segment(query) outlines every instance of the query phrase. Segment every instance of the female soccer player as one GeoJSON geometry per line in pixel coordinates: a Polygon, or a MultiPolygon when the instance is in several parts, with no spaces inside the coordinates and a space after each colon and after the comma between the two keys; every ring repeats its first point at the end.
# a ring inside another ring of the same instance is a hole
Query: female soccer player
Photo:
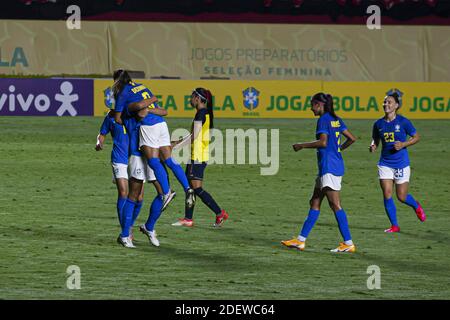
{"type": "MultiPolygon", "coordinates": [[[[191,158],[186,167],[186,176],[188,177],[190,185],[193,188],[195,195],[199,197],[205,205],[215,213],[216,217],[214,227],[220,227],[229,216],[227,212],[219,207],[215,200],[207,191],[202,188],[205,168],[209,159],[209,151],[210,131],[213,127],[212,95],[210,91],[203,88],[196,88],[191,95],[190,104],[196,109],[196,113],[193,122],[190,135],[173,143],[173,148],[179,148],[186,144],[191,144],[191,158]]],[[[185,209],[185,217],[172,224],[174,226],[182,226],[193,227],[193,217],[194,205],[190,206],[186,204],[185,209]]]]}
{"type": "Polygon", "coordinates": [[[342,208],[340,202],[340,194],[342,177],[344,174],[344,164],[341,152],[357,140],[348,129],[342,119],[337,116],[334,111],[332,96],[328,94],[318,93],[311,98],[311,109],[315,116],[319,116],[316,129],[316,140],[312,142],[300,143],[293,144],[293,147],[296,152],[305,148],[317,148],[318,167],[319,171],[312,197],[310,200],[310,208],[308,216],[298,237],[290,240],[282,241],[283,245],[303,251],[305,248],[305,242],[310,232],[318,218],[322,201],[325,196],[327,197],[329,204],[335,215],[339,228],[341,234],[344,240],[336,249],[330,250],[333,252],[355,252],[356,248],[352,240],[348,225],[346,214],[342,208]],[[341,135],[346,136],[346,140],[341,146],[341,135]]]}
{"type": "MultiPolygon", "coordinates": [[[[160,161],[160,152],[161,152],[164,162],[172,171],[178,180],[182,185],[186,194],[186,202],[189,206],[193,205],[194,192],[190,187],[186,176],[181,167],[171,156],[171,147],[169,131],[167,125],[162,116],[157,113],[163,111],[167,114],[166,110],[159,108],[152,103],[137,111],[139,118],[139,149],[144,155],[155,174],[157,180],[161,186],[164,196],[164,208],[173,199],[175,193],[171,192],[166,171],[160,161]]],[[[129,112],[128,105],[145,100],[149,100],[153,95],[150,90],[143,85],[134,83],[126,70],[118,70],[114,72],[113,77],[115,82],[113,88],[114,94],[116,101],[116,111],[115,118],[116,122],[121,123],[122,112],[126,111],[129,112]]]]}
{"type": "Polygon", "coordinates": [[[105,117],[100,129],[99,135],[97,137],[97,142],[95,148],[96,152],[103,149],[104,142],[107,134],[110,133],[113,140],[113,145],[111,155],[111,164],[116,185],[118,191],[117,208],[117,212],[120,224],[122,227],[122,210],[128,195],[128,174],[127,170],[128,166],[128,159],[129,137],[126,131],[125,127],[115,122],[114,118],[115,112],[111,109],[105,117]]]}
{"type": "Polygon", "coordinates": [[[139,123],[134,117],[124,119],[130,138],[130,142],[129,153],[130,151],[129,166],[130,177],[129,186],[129,193],[124,206],[123,211],[124,226],[118,240],[118,242],[126,247],[134,247],[130,237],[126,231],[132,228],[139,214],[142,205],[145,181],[152,183],[154,186],[157,194],[152,202],[147,222],[139,227],[140,231],[146,235],[149,239],[151,244],[158,247],[160,244],[154,229],[155,224],[162,212],[163,202],[162,191],[160,186],[156,179],[153,171],[149,166],[139,150],[138,144],[139,134],[139,123]]]}
{"type": "MultiPolygon", "coordinates": [[[[136,129],[136,120],[132,119],[126,119],[127,126],[117,124],[114,119],[115,110],[110,110],[104,120],[97,139],[97,143],[95,149],[98,151],[102,150],[106,136],[110,131],[113,138],[113,149],[111,155],[111,162],[114,176],[118,191],[117,211],[122,232],[118,239],[119,243],[126,247],[134,248],[132,241],[132,227],[141,210],[143,199],[143,182],[145,179],[154,184],[157,191],[161,192],[159,187],[150,168],[146,167],[138,150],[138,129],[136,129]],[[126,216],[124,209],[127,199],[132,199],[133,203],[132,212],[126,216]],[[127,235],[123,230],[129,230],[127,235]]],[[[158,204],[162,204],[161,197],[156,197],[152,204],[148,220],[145,226],[150,230],[147,235],[153,245],[159,246],[159,242],[154,231],[154,226],[161,213],[161,209],[158,204]]]]}
{"type": "Polygon", "coordinates": [[[385,115],[374,123],[372,135],[373,141],[369,148],[370,152],[375,152],[381,140],[382,148],[380,159],[378,163],[378,172],[380,181],[380,185],[383,192],[385,210],[392,226],[384,231],[388,233],[400,232],[396,214],[396,207],[392,197],[394,181],[396,186],[396,193],[398,200],[408,205],[414,209],[418,219],[423,223],[426,219],[426,215],[420,203],[416,201],[412,195],[408,193],[408,188],[410,176],[410,163],[407,149],[406,148],[415,144],[420,140],[419,135],[410,121],[397,113],[402,104],[402,93],[395,89],[388,92],[383,104],[385,115]],[[412,138],[407,139],[408,135],[412,138]]]}

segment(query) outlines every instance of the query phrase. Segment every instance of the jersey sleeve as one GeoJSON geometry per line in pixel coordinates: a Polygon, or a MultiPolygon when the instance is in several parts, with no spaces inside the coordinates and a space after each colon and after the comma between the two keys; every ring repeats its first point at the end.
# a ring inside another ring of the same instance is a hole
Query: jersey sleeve
{"type": "Polygon", "coordinates": [[[411,136],[415,135],[417,131],[416,130],[411,121],[405,118],[404,117],[403,124],[403,125],[407,134],[410,136],[411,136]]]}
{"type": "Polygon", "coordinates": [[[375,141],[379,140],[380,138],[379,132],[377,124],[377,122],[374,122],[372,132],[372,139],[375,141]]]}
{"type": "Polygon", "coordinates": [[[317,136],[323,133],[329,135],[330,135],[329,128],[329,121],[326,121],[328,120],[324,118],[326,117],[323,117],[319,118],[317,123],[316,134],[317,136]]]}
{"type": "Polygon", "coordinates": [[[100,129],[100,134],[102,135],[106,135],[111,131],[110,128],[111,128],[110,123],[111,125],[111,120],[109,116],[108,115],[105,117],[100,129]]]}

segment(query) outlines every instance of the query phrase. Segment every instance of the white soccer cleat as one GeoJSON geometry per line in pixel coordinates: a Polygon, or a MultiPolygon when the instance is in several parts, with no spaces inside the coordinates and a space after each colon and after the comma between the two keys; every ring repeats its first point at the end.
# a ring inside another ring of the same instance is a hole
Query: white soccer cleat
{"type": "Polygon", "coordinates": [[[163,195],[163,206],[161,211],[164,211],[172,200],[175,198],[176,194],[177,193],[171,190],[167,194],[163,195]]]}
{"type": "Polygon", "coordinates": [[[135,248],[135,247],[130,237],[121,237],[120,234],[117,240],[118,243],[127,248],[135,248]]]}
{"type": "Polygon", "coordinates": [[[152,231],[147,230],[144,224],[140,226],[140,231],[146,235],[149,239],[152,245],[159,247],[160,245],[160,243],[158,239],[157,240],[157,235],[155,231],[154,230],[152,231]]]}

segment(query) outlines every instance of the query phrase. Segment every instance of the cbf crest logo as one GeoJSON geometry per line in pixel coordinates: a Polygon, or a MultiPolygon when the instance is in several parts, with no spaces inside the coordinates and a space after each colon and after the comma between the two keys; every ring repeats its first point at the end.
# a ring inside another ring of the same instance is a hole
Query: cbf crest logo
{"type": "Polygon", "coordinates": [[[114,95],[112,90],[110,86],[103,91],[104,93],[104,103],[107,108],[112,109],[114,105],[114,95]]]}
{"type": "Polygon", "coordinates": [[[252,87],[250,87],[243,91],[243,100],[245,108],[249,109],[251,111],[259,106],[259,96],[260,92],[256,89],[252,87]]]}
{"type": "Polygon", "coordinates": [[[400,132],[400,126],[401,125],[397,124],[395,126],[395,132],[400,132]]]}

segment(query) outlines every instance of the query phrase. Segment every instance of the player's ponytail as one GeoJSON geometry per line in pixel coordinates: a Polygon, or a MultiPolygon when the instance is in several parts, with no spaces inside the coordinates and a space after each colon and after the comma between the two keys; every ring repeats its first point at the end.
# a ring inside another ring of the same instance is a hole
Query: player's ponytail
{"type": "Polygon", "coordinates": [[[206,94],[207,102],[206,100],[207,106],[207,108],[210,119],[210,128],[211,130],[214,126],[213,122],[214,122],[213,106],[212,103],[212,93],[209,91],[211,90],[206,90],[206,94]]]}
{"type": "Polygon", "coordinates": [[[126,85],[132,81],[132,80],[127,71],[122,69],[119,69],[113,72],[113,78],[115,82],[112,87],[113,92],[114,96],[114,99],[117,100],[117,97],[126,85]]]}
{"type": "Polygon", "coordinates": [[[330,94],[326,94],[326,100],[327,100],[325,104],[325,111],[329,113],[336,119],[337,119],[337,115],[335,113],[333,103],[333,99],[331,95],[330,94]]]}

